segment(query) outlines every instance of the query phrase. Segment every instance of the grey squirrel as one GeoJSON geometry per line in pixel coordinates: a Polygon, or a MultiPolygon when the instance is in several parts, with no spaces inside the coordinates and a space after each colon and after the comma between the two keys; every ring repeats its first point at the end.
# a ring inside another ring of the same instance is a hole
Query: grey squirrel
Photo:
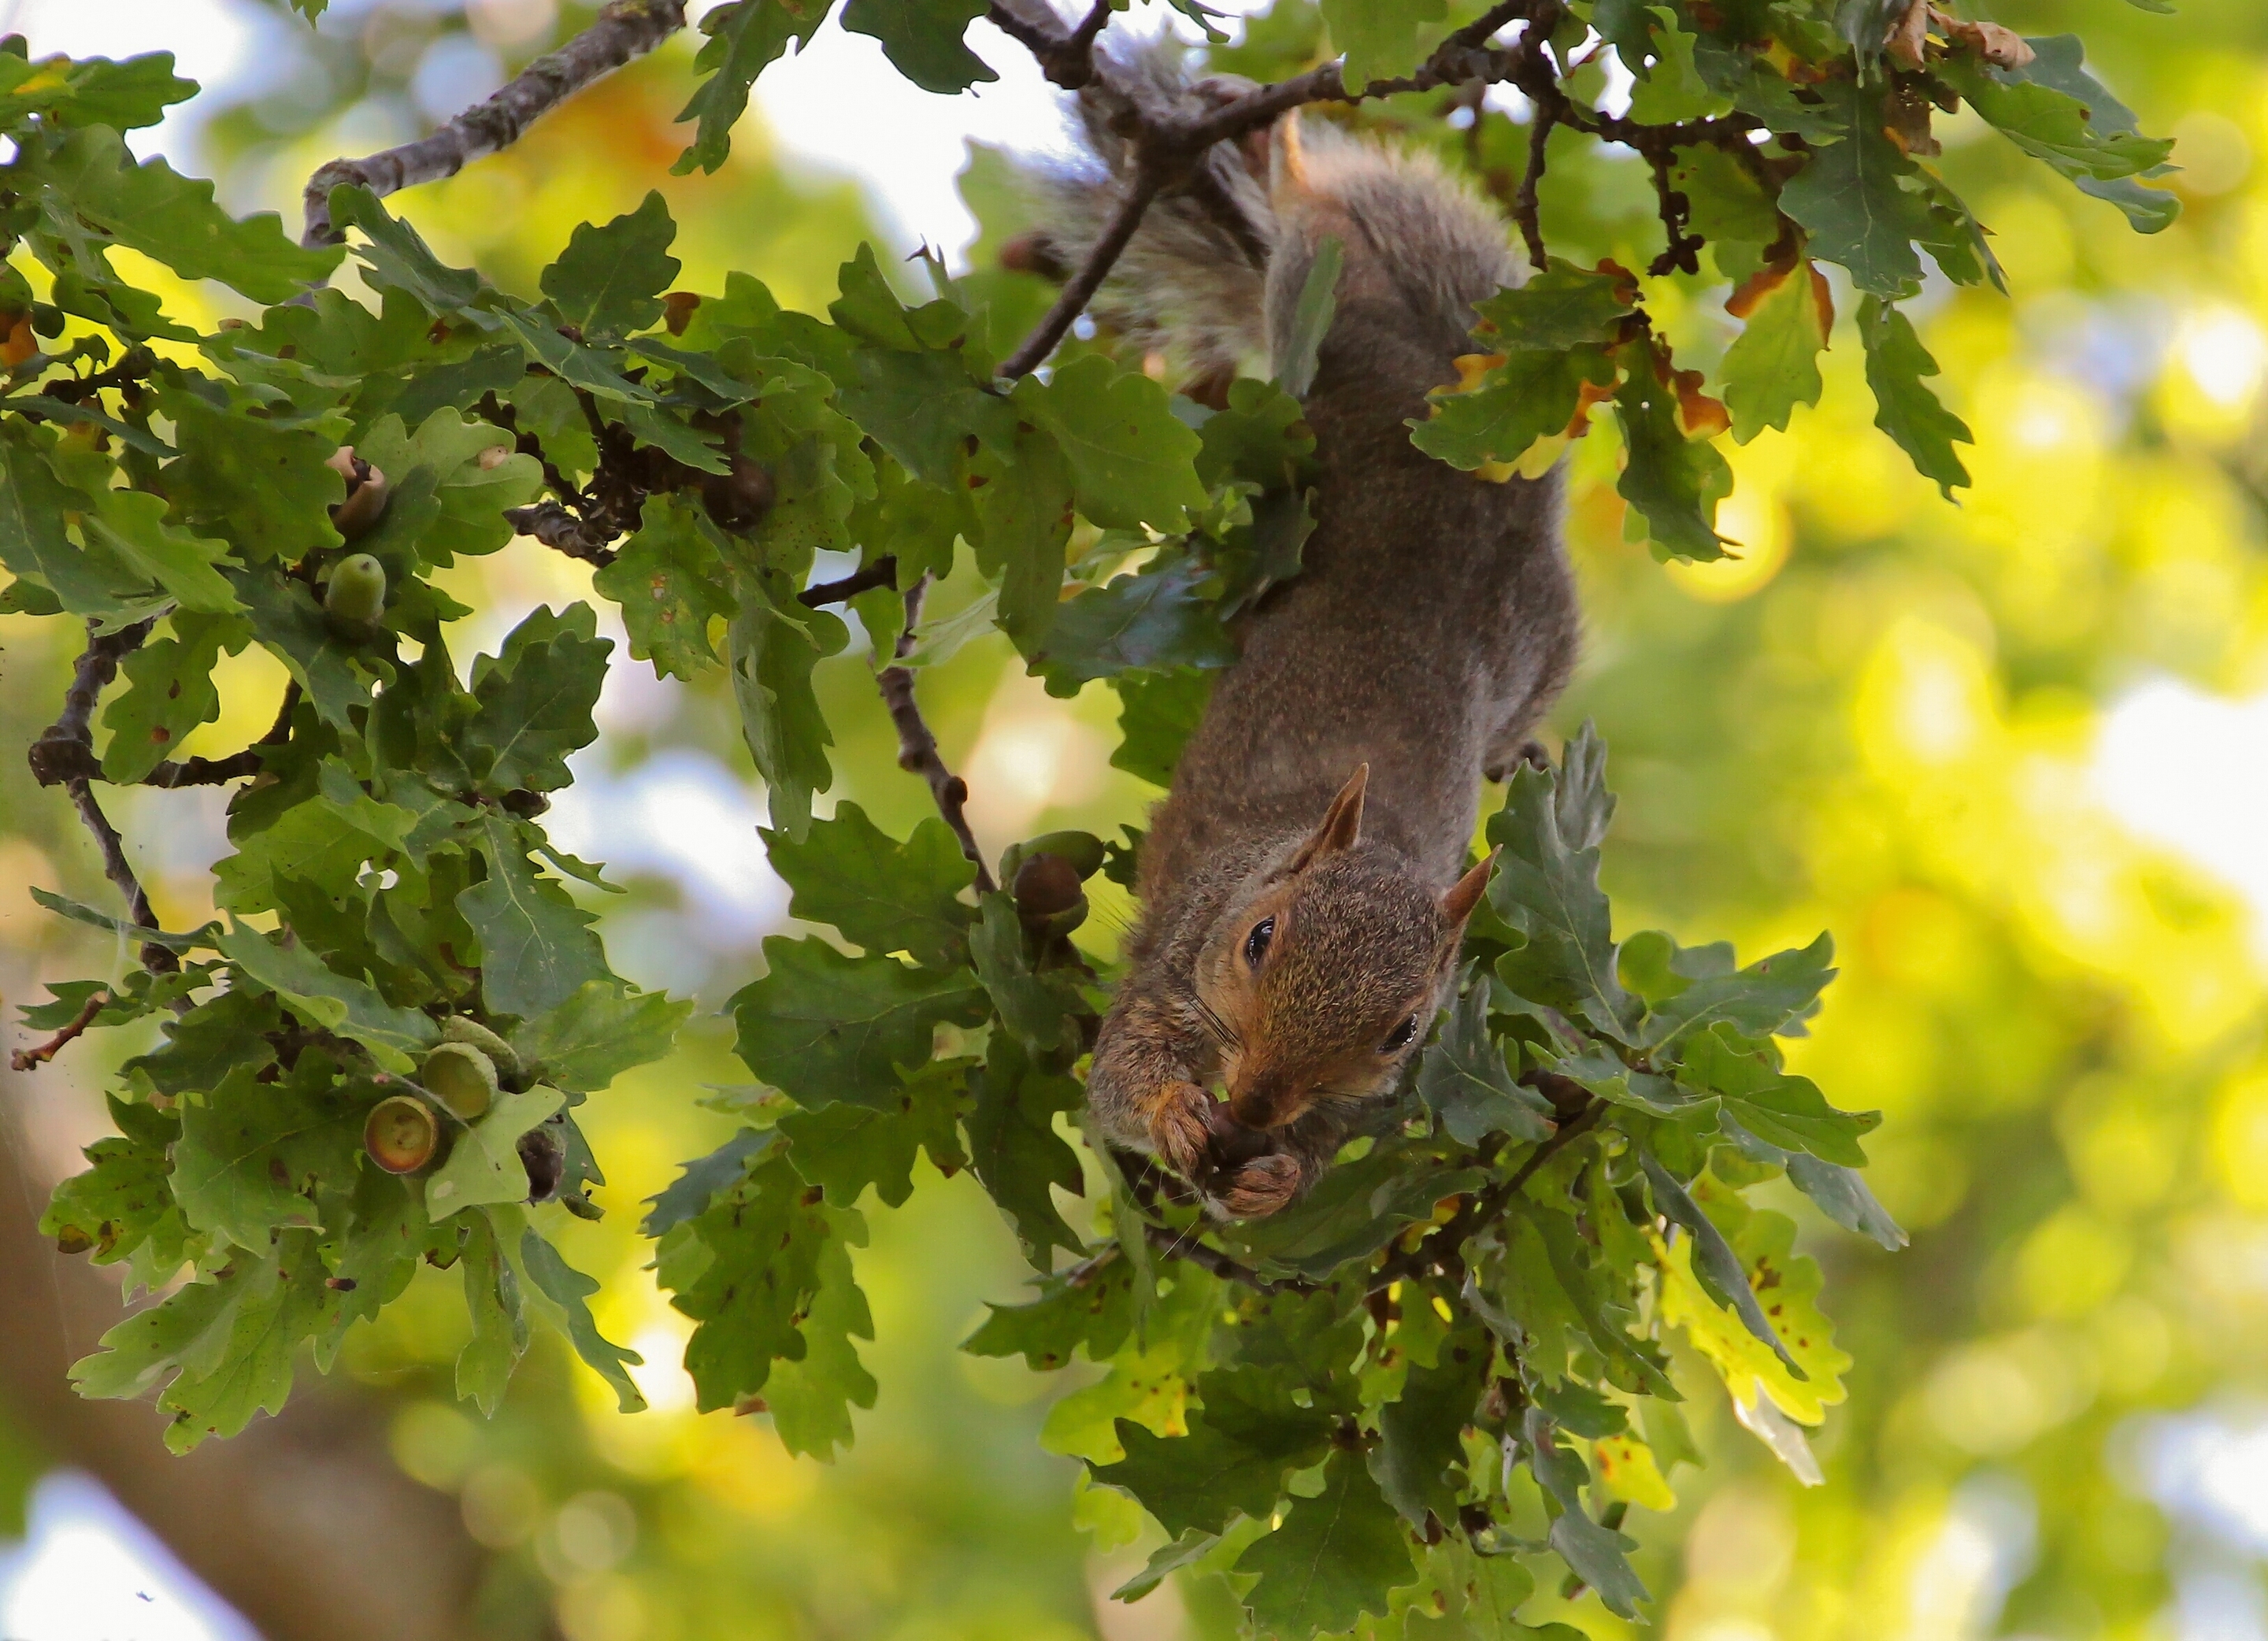
{"type": "MultiPolygon", "coordinates": [[[[1558,477],[1496,482],[1447,466],[1412,447],[1406,421],[1427,415],[1427,389],[1455,379],[1480,300],[1521,277],[1502,220],[1421,154],[1397,152],[1293,113],[1262,138],[1215,146],[1185,181],[1154,202],[1095,305],[1098,315],[1141,345],[1166,348],[1190,363],[1200,398],[1253,355],[1285,359],[1302,286],[1326,238],[1344,247],[1336,304],[1302,406],[1317,443],[1318,519],[1300,573],[1236,622],[1240,659],[1221,675],[1141,851],[1128,973],[1096,1037],[1087,1099],[1108,1138],[1161,1158],[1219,1217],[1263,1217],[1294,1202],[1329,1165],[1365,1106],[1392,1093],[1447,993],[1467,919],[1485,889],[1493,859],[1466,869],[1482,777],[1499,778],[1525,754],[1534,726],[1565,684],[1577,651],[1577,607],[1559,537],[1558,477]]],[[[1095,106],[1080,104],[1081,161],[1049,176],[1044,256],[1073,265],[1096,236],[1133,159],[1095,106]]],[[[1162,40],[1116,62],[1160,100],[1195,114],[1241,85],[1188,78],[1180,48],[1162,40]]]]}

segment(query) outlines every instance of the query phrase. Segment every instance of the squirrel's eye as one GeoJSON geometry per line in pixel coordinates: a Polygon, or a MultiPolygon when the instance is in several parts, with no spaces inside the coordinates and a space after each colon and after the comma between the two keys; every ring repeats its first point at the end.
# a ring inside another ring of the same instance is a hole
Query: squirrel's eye
{"type": "Polygon", "coordinates": [[[1397,1025],[1381,1046],[1380,1052],[1386,1054],[1395,1053],[1407,1046],[1415,1037],[1418,1024],[1416,1015],[1406,1018],[1397,1025]]]}
{"type": "Polygon", "coordinates": [[[1268,949],[1275,930],[1275,920],[1272,916],[1258,922],[1248,933],[1244,946],[1244,955],[1248,966],[1256,969],[1260,965],[1268,949]]]}

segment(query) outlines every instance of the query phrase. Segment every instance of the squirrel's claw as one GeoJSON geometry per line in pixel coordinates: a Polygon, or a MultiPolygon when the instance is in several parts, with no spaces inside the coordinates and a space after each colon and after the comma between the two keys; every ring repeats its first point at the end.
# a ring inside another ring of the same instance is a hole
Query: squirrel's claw
{"type": "Polygon", "coordinates": [[[1257,1218],[1272,1215],[1290,1204],[1300,1193],[1303,1174],[1298,1158],[1286,1152],[1276,1152],[1246,1161],[1231,1174],[1226,1187],[1215,1199],[1225,1214],[1236,1218],[1257,1218]]]}
{"type": "Polygon", "coordinates": [[[1185,1081],[1167,1085],[1149,1118],[1151,1137],[1157,1154],[1182,1178],[1197,1182],[1206,1163],[1210,1134],[1208,1118],[1213,1101],[1203,1088],[1185,1081]]]}

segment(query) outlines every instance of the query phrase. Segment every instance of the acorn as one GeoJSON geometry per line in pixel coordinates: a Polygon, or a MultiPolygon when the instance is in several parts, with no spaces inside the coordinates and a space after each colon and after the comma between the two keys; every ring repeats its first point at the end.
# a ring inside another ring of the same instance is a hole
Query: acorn
{"type": "Polygon", "coordinates": [[[1032,919],[1048,918],[1071,909],[1083,898],[1080,876],[1074,864],[1062,856],[1049,853],[1028,854],[1018,867],[1012,880],[1012,892],[1019,912],[1032,919]]]}
{"type": "Polygon", "coordinates": [[[519,1137],[516,1146],[531,1185],[527,1201],[536,1204],[551,1200],[556,1196],[564,1174],[564,1150],[552,1122],[547,1122],[519,1137]]]}
{"type": "Polygon", "coordinates": [[[383,608],[387,584],[385,569],[377,558],[368,554],[354,554],[334,565],[325,591],[324,604],[326,611],[343,621],[363,624],[377,622],[383,608]]]}
{"type": "Polygon", "coordinates": [[[347,496],[329,509],[333,526],[346,541],[354,541],[369,532],[378,522],[384,511],[390,489],[386,475],[365,460],[356,455],[352,446],[342,446],[326,462],[347,481],[347,496]]]}
{"type": "Polygon", "coordinates": [[[393,1095],[382,1100],[372,1109],[366,1121],[364,1142],[365,1152],[383,1170],[394,1174],[409,1174],[425,1166],[434,1156],[439,1139],[438,1124],[425,1102],[409,1095],[393,1095]]]}
{"type": "Polygon", "coordinates": [[[760,463],[746,456],[733,454],[729,473],[705,475],[700,482],[700,497],[711,519],[721,528],[732,533],[747,533],[760,525],[772,506],[777,493],[771,474],[760,463]]]}
{"type": "Polygon", "coordinates": [[[509,1043],[494,1031],[468,1016],[452,1015],[442,1021],[442,1037],[446,1042],[466,1044],[482,1052],[494,1063],[497,1076],[507,1082],[519,1075],[522,1067],[518,1055],[509,1043]]]}
{"type": "Polygon", "coordinates": [[[488,1112],[498,1088],[497,1064],[482,1049],[464,1041],[444,1041],[426,1055],[421,1071],[421,1081],[451,1114],[468,1122],[488,1112]]]}

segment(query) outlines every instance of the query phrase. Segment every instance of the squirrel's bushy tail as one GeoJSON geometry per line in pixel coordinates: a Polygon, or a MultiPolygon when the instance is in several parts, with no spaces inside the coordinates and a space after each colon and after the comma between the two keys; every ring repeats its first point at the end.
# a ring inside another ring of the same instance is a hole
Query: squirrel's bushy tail
{"type": "MultiPolygon", "coordinates": [[[[1397,151],[1293,112],[1266,134],[1212,147],[1189,178],[1159,195],[1093,305],[1097,316],[1139,345],[1174,355],[1199,379],[1228,377],[1241,364],[1280,358],[1316,250],[1328,237],[1339,239],[1344,261],[1338,289],[1340,330],[1358,308],[1397,320],[1420,346],[1408,367],[1437,380],[1474,323],[1472,304],[1521,276],[1503,223],[1494,211],[1422,153],[1397,151]]],[[[1035,237],[1049,260],[1074,268],[1101,233],[1136,164],[1131,144],[1111,130],[1095,103],[1082,96],[1074,106],[1077,154],[1036,174],[1043,222],[1035,237]]],[[[1116,78],[1134,81],[1155,105],[1200,115],[1251,86],[1233,77],[1192,79],[1182,45],[1164,34],[1115,55],[1116,78]]],[[[1366,348],[1379,368],[1394,366],[1366,348]]]]}

